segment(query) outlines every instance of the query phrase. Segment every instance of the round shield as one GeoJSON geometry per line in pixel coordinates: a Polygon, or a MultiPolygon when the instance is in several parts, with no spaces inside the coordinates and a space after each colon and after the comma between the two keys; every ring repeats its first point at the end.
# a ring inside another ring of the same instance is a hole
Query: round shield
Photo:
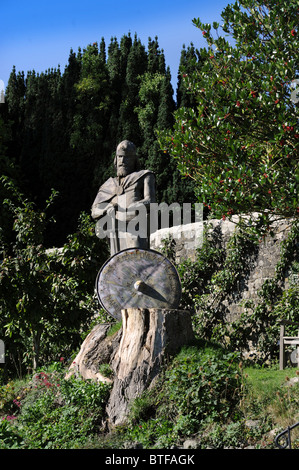
{"type": "Polygon", "coordinates": [[[96,289],[98,298],[101,305],[109,314],[118,320],[121,320],[121,310],[127,308],[169,308],[174,309],[178,308],[181,297],[181,285],[178,273],[174,266],[167,258],[157,251],[131,248],[120,251],[112,256],[102,267],[98,274],[96,281],[96,289]]]}

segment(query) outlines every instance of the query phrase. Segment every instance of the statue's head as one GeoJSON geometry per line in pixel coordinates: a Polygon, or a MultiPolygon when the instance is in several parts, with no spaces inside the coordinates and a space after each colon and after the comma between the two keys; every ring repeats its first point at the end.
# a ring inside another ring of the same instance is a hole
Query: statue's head
{"type": "Polygon", "coordinates": [[[136,154],[136,147],[132,142],[128,140],[124,140],[117,146],[116,153],[114,160],[114,164],[116,168],[117,172],[117,176],[126,176],[131,173],[137,170],[139,165],[138,158],[136,154]]]}

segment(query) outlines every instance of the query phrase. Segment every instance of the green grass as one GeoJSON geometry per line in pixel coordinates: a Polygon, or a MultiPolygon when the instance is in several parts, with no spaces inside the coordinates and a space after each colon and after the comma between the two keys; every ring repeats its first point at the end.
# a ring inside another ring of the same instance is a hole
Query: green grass
{"type": "Polygon", "coordinates": [[[281,387],[287,383],[290,378],[296,377],[298,369],[294,368],[287,368],[283,370],[278,370],[276,366],[272,368],[260,368],[252,367],[244,368],[244,372],[247,376],[246,383],[247,381],[248,386],[252,388],[257,396],[262,397],[270,397],[278,391],[281,387]]]}
{"type": "Polygon", "coordinates": [[[122,321],[118,321],[120,322],[113,323],[111,327],[110,327],[108,331],[107,336],[113,336],[122,326],[122,321]]]}

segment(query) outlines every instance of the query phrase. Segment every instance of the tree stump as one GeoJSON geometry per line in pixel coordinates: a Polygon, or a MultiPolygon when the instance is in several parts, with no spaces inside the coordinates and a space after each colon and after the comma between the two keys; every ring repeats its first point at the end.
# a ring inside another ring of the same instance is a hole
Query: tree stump
{"type": "Polygon", "coordinates": [[[69,371],[66,376],[66,380],[73,375],[80,377],[86,380],[89,379],[103,382],[112,383],[111,379],[104,376],[99,372],[99,367],[103,364],[109,364],[111,359],[119,345],[121,337],[121,329],[112,336],[107,336],[108,331],[112,324],[97,324],[92,330],[85,339],[82,344],[79,352],[69,369],[69,371]]]}
{"type": "Polygon", "coordinates": [[[131,402],[154,383],[163,365],[167,359],[177,353],[182,346],[189,344],[194,340],[194,336],[191,323],[191,317],[189,311],[168,309],[146,309],[131,308],[122,310],[122,335],[119,346],[112,359],[111,363],[115,376],[109,401],[106,409],[110,426],[120,424],[124,422],[129,411],[131,402]]]}

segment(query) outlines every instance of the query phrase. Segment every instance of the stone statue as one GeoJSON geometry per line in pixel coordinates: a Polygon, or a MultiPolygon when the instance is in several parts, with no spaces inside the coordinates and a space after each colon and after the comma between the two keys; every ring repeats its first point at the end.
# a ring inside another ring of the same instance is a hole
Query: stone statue
{"type": "Polygon", "coordinates": [[[149,249],[149,224],[148,222],[150,203],[155,202],[155,178],[153,173],[149,170],[140,170],[138,158],[136,154],[136,148],[134,144],[127,140],[125,140],[117,146],[114,162],[118,176],[109,178],[100,188],[92,206],[91,216],[97,221],[96,232],[99,237],[97,227],[105,215],[110,225],[109,235],[110,241],[110,256],[124,249],[134,247],[144,249],[149,249]],[[132,230],[133,224],[129,225],[140,211],[146,212],[146,220],[141,218],[141,224],[145,226],[145,230],[132,230]]]}

